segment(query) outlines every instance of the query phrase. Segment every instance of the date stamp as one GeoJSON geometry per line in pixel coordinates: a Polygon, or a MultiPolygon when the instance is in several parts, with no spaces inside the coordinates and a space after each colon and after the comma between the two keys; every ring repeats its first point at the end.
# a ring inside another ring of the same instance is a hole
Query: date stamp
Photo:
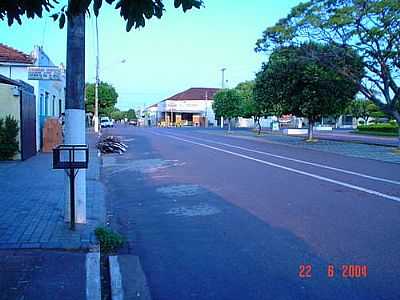
{"type": "MultiPolygon", "coordinates": [[[[333,278],[337,277],[349,279],[353,279],[364,278],[368,277],[368,265],[345,264],[338,266],[332,264],[328,264],[324,270],[328,278],[333,278]]],[[[300,264],[298,271],[298,277],[303,279],[312,278],[313,274],[313,266],[310,264],[300,264]]]]}

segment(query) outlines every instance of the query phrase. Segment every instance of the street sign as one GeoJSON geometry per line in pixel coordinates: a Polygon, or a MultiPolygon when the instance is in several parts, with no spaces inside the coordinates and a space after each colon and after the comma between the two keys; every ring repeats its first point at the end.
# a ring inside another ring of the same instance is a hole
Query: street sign
{"type": "Polygon", "coordinates": [[[64,169],[69,177],[70,185],[70,226],[71,230],[75,230],[75,179],[80,168],[81,169],[88,169],[89,154],[88,145],[60,145],[53,149],[53,169],[64,169]]]}
{"type": "Polygon", "coordinates": [[[61,70],[57,67],[28,67],[28,80],[45,80],[60,81],[61,79],[61,70]]]}

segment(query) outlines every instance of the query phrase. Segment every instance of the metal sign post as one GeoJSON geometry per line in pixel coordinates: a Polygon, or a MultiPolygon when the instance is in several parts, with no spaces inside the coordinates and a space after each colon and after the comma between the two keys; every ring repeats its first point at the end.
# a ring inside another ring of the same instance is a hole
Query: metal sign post
{"type": "Polygon", "coordinates": [[[88,169],[89,154],[88,145],[60,145],[53,149],[53,169],[64,169],[69,177],[70,185],[70,229],[75,231],[75,178],[79,171],[79,169],[88,169]]]}

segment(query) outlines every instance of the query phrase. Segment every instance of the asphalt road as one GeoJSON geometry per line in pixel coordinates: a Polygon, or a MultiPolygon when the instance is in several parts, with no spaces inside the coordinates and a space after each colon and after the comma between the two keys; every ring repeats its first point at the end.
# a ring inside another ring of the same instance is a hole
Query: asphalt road
{"type": "Polygon", "coordinates": [[[106,187],[112,225],[128,238],[128,247],[122,250],[139,256],[154,299],[400,299],[400,165],[321,152],[281,145],[224,136],[218,136],[188,129],[168,129],[119,127],[105,132],[121,136],[129,146],[128,152],[122,155],[104,155],[102,174],[106,187]]]}

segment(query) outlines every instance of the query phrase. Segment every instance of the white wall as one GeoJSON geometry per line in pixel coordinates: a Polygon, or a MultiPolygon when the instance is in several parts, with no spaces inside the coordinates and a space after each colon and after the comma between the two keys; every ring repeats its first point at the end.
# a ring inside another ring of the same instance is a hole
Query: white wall
{"type": "MultiPolygon", "coordinates": [[[[28,80],[28,65],[15,64],[9,65],[0,62],[0,74],[15,80],[21,80],[33,86],[36,99],[36,143],[37,151],[40,151],[40,139],[41,141],[40,123],[41,115],[44,115],[44,112],[47,112],[46,117],[55,116],[53,117],[58,117],[60,113],[58,106],[58,101],[61,100],[62,113],[65,109],[65,76],[62,76],[62,81],[28,80]],[[46,105],[41,107],[41,96],[42,94],[44,99],[47,92],[49,96],[46,105]],[[55,108],[53,111],[53,96],[56,99],[55,108]],[[10,75],[10,65],[11,67],[11,78],[10,75]]],[[[34,57],[37,58],[34,64],[36,66],[55,66],[54,64],[44,52],[41,48],[36,46],[33,52],[34,57]]]]}
{"type": "Polygon", "coordinates": [[[159,114],[166,111],[169,112],[173,111],[174,112],[179,112],[183,113],[185,112],[202,114],[200,115],[205,116],[207,111],[207,118],[210,123],[216,124],[215,116],[214,112],[212,108],[213,100],[166,100],[158,103],[158,110],[159,114]]]}

